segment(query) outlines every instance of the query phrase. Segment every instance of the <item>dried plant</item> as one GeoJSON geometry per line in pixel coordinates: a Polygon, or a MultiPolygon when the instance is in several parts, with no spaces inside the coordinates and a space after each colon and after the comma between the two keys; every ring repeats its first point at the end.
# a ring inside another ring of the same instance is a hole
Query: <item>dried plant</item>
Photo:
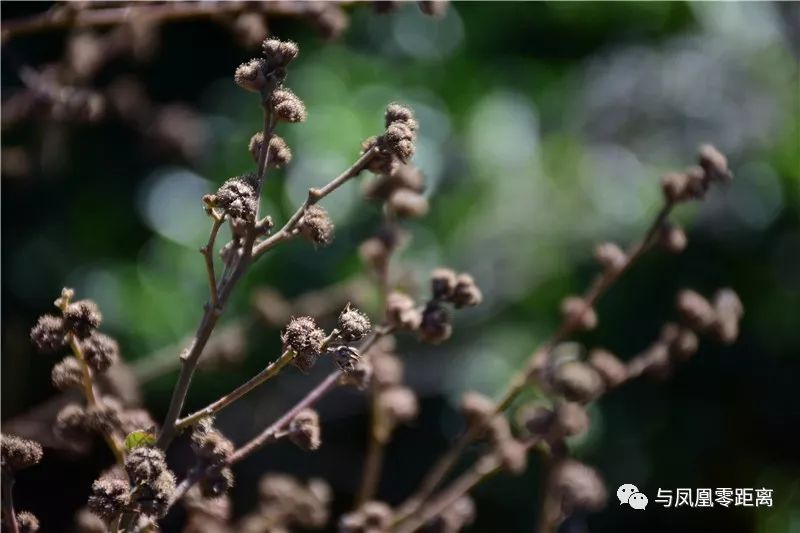
{"type": "MultiPolygon", "coordinates": [[[[476,510],[467,493],[477,484],[500,471],[518,475],[527,470],[528,454],[536,451],[545,457],[545,496],[540,517],[540,531],[553,531],[571,513],[602,509],[608,494],[599,472],[569,456],[566,439],[586,432],[590,423],[585,407],[639,376],[666,377],[678,363],[696,355],[700,335],[728,344],[736,339],[743,306],[732,289],[722,289],[709,300],[692,290],[681,291],[675,299],[679,321],[667,323],[652,344],[626,362],[600,346],[588,350],[569,340],[574,334],[598,327],[597,302],[642,255],[657,246],[676,254],[688,245],[685,234],[668,220],[673,208],[687,201],[701,200],[711,187],[732,179],[725,157],[709,145],[700,148],[698,166],[663,177],[664,204],[642,239],[624,250],[615,243],[598,244],[595,253],[600,272],[584,294],[566,296],[561,305],[562,324],[531,356],[495,400],[475,392],[465,392],[461,405],[466,428],[403,504],[395,506],[376,500],[385,447],[398,427],[416,418],[420,407],[414,391],[404,382],[403,363],[395,351],[395,335],[413,335],[420,342],[438,345],[454,335],[452,313],[482,304],[483,294],[471,274],[442,267],[431,272],[427,294],[420,298],[401,290],[394,274],[396,253],[409,238],[402,223],[429,211],[422,173],[411,164],[419,126],[411,108],[394,102],[386,107],[382,132],[364,141],[354,164],[320,188],[309,189],[305,202],[279,227],[260,207],[261,191],[271,169],[291,163],[292,151],[276,131],[308,118],[302,99],[284,84],[300,49],[296,43],[269,38],[262,42],[262,55],[237,67],[234,83],[257,96],[263,112],[263,128],[249,141],[256,172],[230,178],[201,202],[210,224],[209,238],[201,250],[207,271],[209,297],[196,330],[179,357],[180,369],[166,416],[159,426],[140,406],[99,383],[120,363],[116,341],[99,332],[103,317],[94,302],[75,299],[74,291],[65,288],[55,303],[58,313],[43,315],[30,332],[33,343],[40,352],[71,352],[53,367],[52,380],[56,388],[81,390],[83,401],[62,406],[54,420],[58,439],[80,443],[100,434],[118,463],[98,477],[78,521],[81,531],[152,531],[179,501],[187,511],[186,531],[287,531],[291,528],[321,528],[330,522],[331,489],[320,479],[301,481],[285,474],[266,473],[259,484],[259,507],[233,524],[227,493],[234,488],[233,465],[279,439],[287,439],[303,450],[314,451],[323,444],[319,417],[312,406],[336,387],[355,387],[365,392],[370,404],[369,442],[355,508],[337,520],[342,532],[458,531],[472,523],[476,510]],[[258,292],[255,304],[267,321],[284,320],[281,353],[248,381],[202,408],[186,414],[184,404],[194,376],[204,357],[226,362],[223,348],[214,348],[212,336],[235,288],[256,260],[286,241],[301,237],[317,247],[335,244],[334,223],[321,203],[365,170],[376,175],[364,185],[365,200],[380,204],[384,220],[358,250],[367,270],[380,287],[382,316],[369,317],[346,299],[350,286],[346,284],[335,328],[324,330],[308,311],[313,305],[287,301],[271,293],[258,292]],[[234,444],[213,424],[215,415],[293,366],[305,373],[322,359],[330,359],[336,368],[280,417],[244,444],[234,444]],[[190,437],[194,465],[181,477],[170,468],[165,453],[181,431],[190,437]],[[482,451],[475,462],[446,486],[442,486],[465,449],[476,442],[482,451]],[[538,389],[540,398],[535,404],[518,400],[526,389],[538,389]],[[231,239],[222,245],[217,242],[224,225],[230,229],[231,239]]],[[[2,437],[3,524],[10,532],[36,531],[34,516],[15,510],[10,492],[17,472],[38,462],[43,452],[37,443],[6,435],[2,437]]],[[[79,20],[100,20],[103,9],[76,15],[79,20]]]]}

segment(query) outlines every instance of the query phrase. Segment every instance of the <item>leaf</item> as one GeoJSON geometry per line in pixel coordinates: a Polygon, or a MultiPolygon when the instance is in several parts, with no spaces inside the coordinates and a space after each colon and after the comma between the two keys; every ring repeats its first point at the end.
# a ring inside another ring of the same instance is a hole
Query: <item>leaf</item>
{"type": "Polygon", "coordinates": [[[145,446],[151,446],[155,444],[156,440],[155,434],[147,431],[134,431],[126,436],[124,443],[126,450],[130,451],[138,447],[145,446]]]}

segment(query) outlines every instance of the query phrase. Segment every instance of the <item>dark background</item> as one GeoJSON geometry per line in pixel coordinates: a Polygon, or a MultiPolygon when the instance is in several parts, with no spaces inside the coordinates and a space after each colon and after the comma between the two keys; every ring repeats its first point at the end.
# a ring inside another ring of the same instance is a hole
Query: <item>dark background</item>
{"type": "MultiPolygon", "coordinates": [[[[269,23],[272,34],[299,42],[302,50],[287,82],[308,104],[309,122],[280,129],[295,152],[294,162],[269,180],[264,207],[278,222],[285,219],[310,185],[324,183],[355,159],[361,139],[380,131],[384,104],[397,99],[415,106],[422,128],[416,163],[427,173],[432,213],[408,225],[414,238],[401,256],[403,272],[423,286],[430,269],[443,263],[474,274],[487,299],[479,309],[458,314],[453,339],[437,350],[400,337],[409,382],[422,397],[422,416],[410,427],[400,429],[389,449],[379,496],[392,504],[403,500],[461,425],[454,408],[464,390],[499,391],[514,369],[557,325],[559,299],[586,286],[594,272],[592,244],[608,238],[626,244],[640,234],[659,205],[658,175],[691,164],[699,142],[714,142],[728,157],[737,179],[725,190],[715,190],[703,204],[681,207],[675,218],[686,226],[690,245],[679,257],[656,251],[641,261],[599,305],[600,328],[579,340],[589,346],[603,345],[627,359],[647,346],[665,320],[673,319],[674,292],[686,286],[710,295],[717,287],[735,287],[746,307],[741,337],[732,348],[703,343],[700,354],[664,382],[638,381],[610,394],[592,409],[592,431],[574,446],[574,453],[600,470],[612,493],[606,511],[568,521],[563,531],[677,531],[786,532],[800,529],[800,489],[798,373],[800,369],[800,124],[797,5],[676,3],[476,3],[455,4],[442,21],[423,17],[412,4],[385,15],[364,4],[350,8],[351,25],[341,40],[326,44],[302,21],[280,19],[269,23]],[[773,508],[663,509],[652,503],[658,488],[766,487],[773,489],[773,508]],[[645,513],[617,506],[613,494],[620,483],[635,483],[651,500],[645,513]]],[[[159,375],[142,384],[144,404],[160,419],[166,410],[175,374],[156,370],[176,357],[177,345],[195,328],[206,293],[203,263],[197,251],[209,228],[198,199],[229,176],[253,170],[245,144],[261,120],[256,99],[232,84],[233,68],[257,52],[241,47],[215,23],[196,21],[167,24],[161,31],[156,54],[147,62],[121,60],[104,67],[94,84],[102,90],[124,73],[141,81],[155,104],[184,104],[199,112],[199,126],[185,130],[200,149],[179,154],[148,137],[150,123],[137,130],[113,116],[92,125],[41,117],[3,130],[3,150],[16,147],[28,153],[28,172],[2,172],[2,418],[5,423],[55,394],[48,380],[54,358],[34,354],[27,331],[65,284],[98,302],[105,315],[104,330],[119,339],[125,357],[139,374],[159,375]]],[[[240,364],[196,377],[187,407],[199,407],[240,383],[279,353],[278,327],[263,324],[249,306],[254,289],[272,287],[290,298],[363,274],[354,248],[378,227],[379,209],[362,201],[355,183],[325,201],[338,226],[332,247],[316,250],[304,242],[288,243],[260,261],[238,288],[222,325],[247,324],[247,358],[240,364]]],[[[236,468],[235,511],[241,516],[254,504],[257,479],[267,470],[326,478],[334,488],[336,514],[347,509],[357,486],[366,436],[365,401],[354,391],[339,391],[320,402],[324,445],[311,455],[281,443],[261,451],[236,468]]],[[[47,448],[43,463],[20,476],[14,493],[19,507],[35,512],[46,531],[68,531],[73,513],[84,504],[91,482],[112,459],[99,444],[92,455],[74,458],[47,448]]],[[[499,476],[474,491],[479,515],[471,531],[533,531],[538,511],[540,469],[534,457],[530,470],[522,477],[499,476]]],[[[218,417],[219,426],[238,444],[249,439],[314,384],[330,369],[324,361],[308,377],[292,370],[218,417]]],[[[18,67],[58,60],[64,52],[64,31],[11,40],[3,45],[2,84],[4,99],[20,87],[18,67]]],[[[45,9],[47,4],[2,3],[3,19],[45,9]]],[[[171,457],[179,473],[188,465],[180,445],[171,457]]],[[[179,512],[164,527],[177,529],[179,512]]]]}

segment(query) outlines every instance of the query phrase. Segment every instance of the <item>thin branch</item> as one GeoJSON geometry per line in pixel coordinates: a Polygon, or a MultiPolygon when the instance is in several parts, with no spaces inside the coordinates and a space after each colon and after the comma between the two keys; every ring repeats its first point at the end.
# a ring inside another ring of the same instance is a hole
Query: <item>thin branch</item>
{"type": "Polygon", "coordinates": [[[218,232],[224,220],[223,216],[218,216],[211,211],[214,222],[212,226],[207,244],[200,250],[205,260],[208,278],[211,304],[215,309],[218,305],[218,294],[213,255],[214,251],[214,246],[218,232]]]}
{"type": "Polygon", "coordinates": [[[176,425],[179,430],[184,429],[194,424],[202,418],[213,415],[244,396],[275,376],[288,364],[293,360],[296,354],[291,350],[285,350],[279,358],[268,365],[260,372],[231,392],[225,395],[216,401],[184,418],[177,421],[176,425]]]}
{"type": "MultiPolygon", "coordinates": [[[[660,210],[642,239],[631,246],[627,251],[625,263],[618,269],[607,269],[598,275],[583,296],[586,309],[592,308],[615,282],[654,244],[657,233],[664,223],[675,204],[668,201],[660,210]]],[[[465,431],[454,443],[451,447],[436,463],[424,479],[419,489],[400,506],[404,516],[409,516],[418,509],[422,502],[426,501],[450,471],[466,448],[478,435],[473,431],[465,431]]],[[[535,371],[533,363],[543,352],[547,358],[547,368],[552,365],[551,353],[554,347],[576,331],[581,317],[576,317],[571,320],[564,319],[555,334],[535,351],[521,371],[514,376],[497,403],[495,413],[500,413],[509,407],[526,386],[535,371]]]]}
{"type": "MultiPolygon", "coordinates": [[[[92,375],[81,347],[73,333],[68,333],[68,341],[73,353],[80,363],[83,376],[82,381],[85,398],[89,406],[93,407],[97,406],[98,402],[95,394],[92,375]]],[[[124,460],[124,454],[121,446],[113,435],[109,434],[104,431],[100,431],[103,437],[114,456],[117,463],[122,466],[124,460]]]]}

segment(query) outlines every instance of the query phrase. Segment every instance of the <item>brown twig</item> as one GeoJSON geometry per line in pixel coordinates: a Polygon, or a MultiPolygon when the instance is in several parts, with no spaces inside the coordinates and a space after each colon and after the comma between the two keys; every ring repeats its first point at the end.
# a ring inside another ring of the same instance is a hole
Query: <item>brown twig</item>
{"type": "Polygon", "coordinates": [[[194,424],[199,420],[204,417],[213,415],[244,396],[275,376],[288,364],[294,359],[295,353],[290,350],[285,350],[279,358],[271,363],[260,372],[231,392],[223,396],[214,402],[203,408],[177,421],[176,425],[179,430],[184,429],[194,424]]]}
{"type": "Polygon", "coordinates": [[[221,216],[216,215],[211,209],[211,215],[214,220],[207,243],[200,251],[204,257],[207,271],[211,304],[215,309],[218,305],[218,294],[213,255],[214,251],[214,246],[218,232],[225,219],[221,216]]]}

